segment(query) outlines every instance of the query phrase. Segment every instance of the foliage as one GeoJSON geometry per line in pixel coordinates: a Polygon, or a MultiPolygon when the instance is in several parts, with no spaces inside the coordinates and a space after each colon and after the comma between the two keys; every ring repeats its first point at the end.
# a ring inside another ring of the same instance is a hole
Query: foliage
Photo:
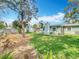
{"type": "Polygon", "coordinates": [[[36,20],[37,17],[36,17],[38,10],[36,6],[36,0],[0,0],[0,7],[2,7],[4,8],[0,8],[1,9],[5,9],[5,10],[9,8],[10,9],[16,12],[16,14],[18,14],[17,18],[19,19],[19,24],[21,27],[21,35],[22,33],[24,37],[24,31],[25,33],[24,28],[25,28],[24,25],[25,22],[29,22],[33,16],[36,20]]]}
{"type": "Polygon", "coordinates": [[[34,23],[33,28],[37,28],[37,24],[35,24],[34,23]]]}
{"type": "MultiPolygon", "coordinates": [[[[12,27],[18,30],[19,34],[21,31],[22,26],[19,24],[19,20],[14,20],[12,23],[12,27]]],[[[27,27],[28,25],[25,21],[23,24],[26,29],[26,25],[27,27]]]]}
{"type": "Polygon", "coordinates": [[[10,54],[12,53],[6,53],[2,55],[1,54],[0,59],[13,59],[12,55],[10,54]]]}
{"type": "Polygon", "coordinates": [[[13,28],[18,29],[19,25],[18,21],[16,19],[15,22],[14,20],[12,24],[13,28]]]}
{"type": "Polygon", "coordinates": [[[35,47],[38,52],[39,53],[44,55],[46,59],[47,54],[48,55],[50,55],[50,59],[51,58],[51,54],[53,54],[52,57],[55,59],[75,59],[79,58],[79,36],[77,35],[72,35],[58,36],[53,36],[38,34],[34,33],[30,33],[30,34],[32,37],[32,39],[30,43],[35,47]],[[49,52],[50,54],[48,54],[49,52]],[[51,51],[51,52],[50,53],[50,51],[51,51]]]}
{"type": "Polygon", "coordinates": [[[79,0],[68,0],[69,2],[68,1],[68,5],[65,9],[65,13],[66,12],[65,18],[69,20],[65,20],[68,22],[70,22],[70,20],[73,20],[72,24],[73,23],[75,18],[75,23],[79,23],[78,19],[79,21],[79,0]],[[76,22],[76,20],[77,20],[77,21],[76,22]]]}
{"type": "Polygon", "coordinates": [[[42,21],[40,21],[39,24],[40,24],[40,28],[44,29],[45,25],[46,24],[42,21]]]}
{"type": "Polygon", "coordinates": [[[39,24],[33,24],[34,31],[36,32],[37,29],[40,28],[39,24]]]}
{"type": "Polygon", "coordinates": [[[40,27],[43,28],[44,26],[43,21],[38,22],[40,23],[40,27]]]}
{"type": "Polygon", "coordinates": [[[0,21],[0,29],[6,28],[4,27],[6,26],[4,22],[0,21]]]}

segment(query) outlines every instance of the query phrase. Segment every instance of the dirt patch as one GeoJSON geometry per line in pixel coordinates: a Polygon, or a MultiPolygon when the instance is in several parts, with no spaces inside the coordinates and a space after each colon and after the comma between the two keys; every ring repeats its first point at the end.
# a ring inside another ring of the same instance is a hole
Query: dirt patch
{"type": "Polygon", "coordinates": [[[34,48],[28,44],[26,43],[32,38],[28,35],[24,35],[26,36],[24,37],[20,34],[9,34],[5,36],[1,36],[0,39],[0,53],[4,51],[12,52],[12,54],[14,58],[15,59],[27,59],[25,58],[32,59],[36,59],[36,52],[34,48]]]}
{"type": "Polygon", "coordinates": [[[0,46],[2,46],[6,44],[7,42],[9,47],[9,45],[14,45],[16,46],[19,45],[19,46],[23,44],[27,44],[25,43],[31,39],[32,38],[28,35],[27,34],[24,38],[21,34],[9,34],[6,36],[1,36],[0,39],[0,44],[1,42],[0,46]]]}

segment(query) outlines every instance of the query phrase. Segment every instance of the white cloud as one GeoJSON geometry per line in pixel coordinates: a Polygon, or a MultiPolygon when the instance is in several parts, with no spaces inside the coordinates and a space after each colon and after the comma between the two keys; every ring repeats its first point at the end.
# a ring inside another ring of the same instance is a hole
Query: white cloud
{"type": "Polygon", "coordinates": [[[62,18],[63,20],[64,15],[65,14],[60,12],[56,14],[51,16],[43,16],[38,18],[38,20],[32,19],[31,22],[32,24],[37,23],[42,20],[42,21],[47,22],[58,23],[62,23],[63,22],[62,18]]]}
{"type": "MultiPolygon", "coordinates": [[[[45,22],[49,22],[54,24],[59,23],[63,23],[63,20],[62,20],[64,16],[64,13],[59,12],[59,13],[49,16],[46,16],[38,17],[38,20],[36,20],[33,18],[32,17],[31,24],[39,23],[40,20],[41,22],[41,20],[45,22]]],[[[10,24],[15,20],[13,18],[9,19],[8,18],[4,18],[4,21],[8,23],[9,24],[10,24]]]]}
{"type": "Polygon", "coordinates": [[[9,25],[11,25],[14,20],[15,19],[7,19],[7,18],[3,20],[5,22],[9,25]]]}

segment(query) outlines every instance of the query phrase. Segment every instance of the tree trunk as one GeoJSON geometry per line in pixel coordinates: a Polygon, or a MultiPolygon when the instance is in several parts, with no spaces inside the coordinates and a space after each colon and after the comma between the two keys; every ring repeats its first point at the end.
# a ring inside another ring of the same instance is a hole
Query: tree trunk
{"type": "Polygon", "coordinates": [[[25,27],[24,29],[24,24],[22,24],[22,36],[25,37],[25,29],[24,31],[25,27]]]}
{"type": "Polygon", "coordinates": [[[22,9],[21,16],[20,22],[21,26],[21,33],[24,38],[25,36],[25,31],[24,28],[25,30],[24,25],[24,15],[25,17],[24,12],[22,9]]]}

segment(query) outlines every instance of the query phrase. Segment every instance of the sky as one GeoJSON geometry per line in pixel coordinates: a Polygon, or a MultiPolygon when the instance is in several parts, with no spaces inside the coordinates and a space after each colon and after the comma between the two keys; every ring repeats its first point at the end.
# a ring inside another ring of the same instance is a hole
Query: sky
{"type": "MultiPolygon", "coordinates": [[[[41,20],[51,22],[51,20],[54,24],[55,22],[58,23],[62,23],[64,21],[60,21],[63,19],[65,12],[64,14],[64,9],[67,5],[67,0],[37,0],[37,6],[39,11],[38,14],[38,20],[41,20]]],[[[16,16],[18,16],[12,11],[8,11],[8,12],[7,16],[5,13],[4,17],[2,17],[4,21],[8,22],[6,23],[10,23],[15,20],[16,20],[16,16]]],[[[33,23],[37,23],[38,21],[34,19],[33,18],[31,22],[33,23]]]]}
{"type": "Polygon", "coordinates": [[[48,22],[54,24],[63,24],[64,23],[63,18],[65,14],[64,9],[67,5],[68,1],[67,3],[67,0],[37,0],[38,9],[39,9],[38,15],[38,19],[37,21],[33,19],[32,18],[32,23],[38,23],[38,20],[42,20],[45,22],[48,22]]]}
{"type": "Polygon", "coordinates": [[[61,12],[65,12],[63,11],[64,9],[67,5],[67,0],[37,0],[38,10],[39,8],[39,14],[38,12],[39,16],[50,16],[57,13],[61,12]]]}

